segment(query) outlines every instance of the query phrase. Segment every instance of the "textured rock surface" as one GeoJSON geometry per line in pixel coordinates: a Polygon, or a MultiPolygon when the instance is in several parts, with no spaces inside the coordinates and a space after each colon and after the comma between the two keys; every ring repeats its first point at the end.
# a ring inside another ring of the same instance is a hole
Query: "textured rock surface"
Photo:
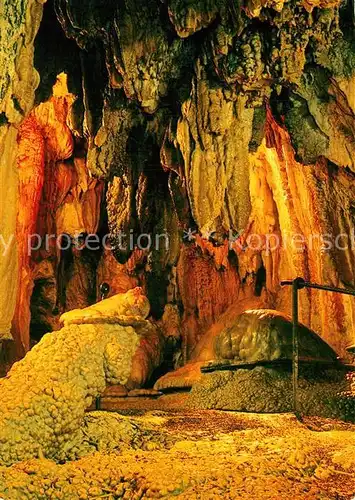
{"type": "Polygon", "coordinates": [[[132,418],[110,413],[95,412],[86,416],[84,446],[98,447],[101,451],[78,460],[59,465],[50,460],[29,460],[12,466],[0,468],[0,494],[15,500],[56,498],[68,500],[92,499],[106,496],[147,499],[172,497],[186,500],[212,498],[232,500],[236,498],[275,499],[283,496],[300,499],[333,498],[340,496],[347,499],[352,497],[355,490],[354,472],[355,466],[353,449],[355,441],[353,427],[330,420],[305,418],[303,424],[291,415],[255,415],[213,411],[185,411],[181,409],[172,413],[159,411],[132,418]]]}
{"type": "Polygon", "coordinates": [[[98,325],[72,325],[54,333],[48,334],[27,354],[25,358],[13,366],[8,375],[0,384],[2,417],[1,434],[1,460],[5,465],[36,456],[57,457],[65,457],[66,451],[75,446],[75,436],[83,421],[85,408],[90,406],[93,397],[97,396],[105,387],[105,382],[125,383],[129,378],[131,367],[131,359],[137,347],[138,337],[133,328],[102,324],[98,325]]]}
{"type": "MultiPolygon", "coordinates": [[[[252,362],[260,362],[286,359],[291,360],[293,348],[292,339],[292,323],[290,319],[276,311],[259,309],[246,311],[236,319],[235,324],[231,327],[222,331],[215,339],[214,343],[215,355],[215,360],[223,360],[252,362]]],[[[298,329],[299,341],[299,355],[301,359],[334,362],[336,358],[336,354],[321,338],[301,324],[298,329]]]]}
{"type": "Polygon", "coordinates": [[[161,377],[157,380],[154,386],[155,389],[161,391],[177,390],[182,389],[189,389],[199,382],[202,378],[201,367],[205,365],[205,363],[200,361],[191,361],[182,367],[174,371],[170,371],[161,377]]]}
{"type": "MultiPolygon", "coordinates": [[[[17,162],[19,178],[19,210],[17,216],[16,238],[18,246],[19,284],[17,296],[17,305],[13,322],[13,335],[25,353],[29,348],[31,315],[30,306],[31,296],[37,283],[44,288],[44,284],[53,279],[57,288],[52,310],[59,306],[59,310],[76,307],[90,304],[90,285],[80,282],[88,272],[83,259],[73,257],[72,283],[64,284],[66,277],[60,275],[64,255],[60,251],[60,235],[68,235],[72,238],[84,233],[94,233],[98,228],[103,184],[96,179],[91,178],[87,169],[84,154],[75,142],[73,133],[68,125],[69,118],[75,97],[68,91],[66,75],[60,74],[53,88],[53,95],[50,100],[37,106],[24,121],[19,128],[17,162]],[[66,303],[62,304],[61,289],[66,286],[66,303]],[[75,288],[76,300],[71,304],[71,285],[75,288]]],[[[48,310],[43,322],[55,329],[58,325],[48,310]]],[[[41,318],[37,318],[37,323],[41,323],[41,318]]],[[[48,290],[44,290],[44,295],[48,294],[48,290]]]]}
{"type": "Polygon", "coordinates": [[[184,159],[186,184],[193,217],[203,234],[223,229],[225,230],[243,228],[247,223],[250,213],[248,163],[248,146],[251,138],[253,115],[253,109],[246,109],[245,105],[247,98],[236,95],[208,82],[204,70],[198,61],[195,80],[193,80],[191,96],[182,106],[182,118],[177,125],[177,140],[184,159]]]}
{"type": "Polygon", "coordinates": [[[4,114],[3,120],[12,123],[19,123],[32,108],[34,99],[34,92],[39,82],[39,76],[33,65],[34,40],[42,18],[43,2],[28,0],[21,3],[6,1],[1,4],[1,23],[2,33],[1,56],[2,76],[0,82],[1,107],[0,112],[4,114]]]}
{"type": "Polygon", "coordinates": [[[72,324],[97,323],[108,321],[112,322],[121,316],[128,317],[136,317],[145,319],[149,314],[150,307],[149,300],[143,294],[141,288],[137,287],[128,291],[124,294],[118,294],[83,309],[76,309],[63,314],[60,319],[64,326],[72,324]]]}
{"type": "Polygon", "coordinates": [[[39,343],[19,362],[14,365],[6,378],[0,380],[1,410],[0,440],[1,444],[0,459],[2,463],[7,464],[33,457],[44,456],[63,460],[80,442],[80,428],[83,423],[85,409],[91,405],[93,397],[98,396],[105,388],[106,384],[117,384],[126,385],[130,389],[141,386],[149,377],[155,367],[159,365],[161,358],[161,338],[156,328],[143,318],[149,312],[149,301],[137,293],[130,293],[112,298],[100,302],[101,309],[92,311],[92,321],[90,325],[88,312],[80,316],[81,324],[77,324],[79,319],[78,313],[73,317],[68,316],[64,318],[66,325],[61,330],[45,335],[39,343]],[[121,322],[118,323],[117,311],[121,313],[121,322]],[[104,306],[106,314],[102,313],[104,306]]]}
{"type": "Polygon", "coordinates": [[[18,183],[18,179],[16,167],[16,151],[17,147],[16,140],[17,132],[14,126],[3,126],[0,130],[0,183],[1,187],[0,218],[0,229],[2,237],[3,247],[0,256],[0,275],[2,283],[11,283],[7,290],[4,286],[0,293],[0,331],[1,337],[7,339],[11,338],[10,332],[12,319],[16,305],[16,299],[17,281],[16,277],[18,268],[17,249],[16,239],[14,237],[16,229],[16,217],[18,197],[17,189],[18,183]],[[5,242],[6,248],[3,246],[5,242]]]}
{"type": "MultiPolygon", "coordinates": [[[[201,372],[201,368],[210,362],[226,364],[243,362],[252,363],[280,360],[292,360],[292,324],[288,317],[279,312],[265,309],[258,309],[246,311],[241,314],[237,306],[231,306],[205,334],[197,345],[192,355],[192,360],[178,370],[165,374],[154,383],[157,390],[166,390],[188,388],[193,387],[205,378],[201,372]]],[[[334,363],[337,357],[333,349],[316,334],[301,324],[299,330],[299,352],[300,358],[334,363]]]]}
{"type": "Polygon", "coordinates": [[[17,133],[16,127],[33,106],[35,90],[39,82],[39,76],[33,65],[34,39],[38,30],[42,15],[43,3],[36,0],[27,0],[21,3],[8,1],[2,2],[0,9],[1,43],[0,54],[0,61],[2,70],[0,78],[0,118],[1,122],[0,141],[0,229],[1,239],[9,246],[6,252],[0,251],[0,277],[2,283],[11,283],[9,287],[0,290],[0,336],[9,337],[11,324],[16,302],[17,251],[15,234],[16,230],[16,216],[18,196],[17,191],[18,182],[16,166],[16,159],[17,145],[16,141],[17,133]]]}
{"type": "MultiPolygon", "coordinates": [[[[281,412],[292,411],[292,377],[290,371],[281,369],[268,368],[259,366],[252,369],[239,369],[233,373],[227,371],[204,374],[199,383],[193,386],[191,393],[190,404],[194,407],[198,408],[231,410],[253,412],[281,412]]],[[[351,382],[345,378],[343,371],[327,370],[312,367],[302,368],[300,372],[298,397],[299,411],[305,415],[313,415],[354,420],[355,393],[351,394],[351,382]],[[348,404],[344,404],[343,394],[348,393],[348,404]]]]}
{"type": "Polygon", "coordinates": [[[191,354],[189,362],[182,367],[175,371],[168,372],[157,380],[154,387],[158,390],[166,390],[186,388],[190,388],[202,378],[201,367],[215,358],[215,340],[217,336],[221,334],[224,330],[233,328],[237,319],[243,312],[246,306],[251,305],[257,308],[265,307],[260,297],[254,297],[250,296],[238,301],[232,305],[222,314],[218,318],[208,330],[201,337],[191,354]]]}
{"type": "MultiPolygon", "coordinates": [[[[88,306],[97,301],[102,276],[116,292],[140,285],[149,298],[154,318],[161,319],[166,303],[179,307],[182,362],[194,358],[194,349],[203,335],[233,303],[246,301],[246,310],[258,299],[266,307],[290,313],[290,293],[279,288],[279,280],[301,275],[310,280],[351,288],[355,277],[353,248],[323,248],[312,236],[346,234],[349,240],[354,227],[354,102],[352,87],[354,75],[353,18],[351,2],[308,0],[294,2],[249,0],[242,5],[223,0],[217,2],[193,0],[105,2],[88,0],[86,10],[75,0],[56,0],[45,5],[44,18],[35,41],[35,63],[41,77],[35,103],[45,100],[31,115],[41,129],[36,141],[43,142],[45,159],[32,186],[26,188],[26,167],[19,163],[20,186],[34,201],[18,228],[38,226],[43,231],[110,233],[110,242],[119,267],[100,245],[96,253],[41,251],[24,267],[20,249],[20,266],[24,268],[14,325],[15,341],[25,350],[47,330],[58,328],[60,314],[69,309],[88,306]],[[167,236],[170,244],[150,247],[138,255],[136,247],[141,233],[167,236]],[[52,88],[58,73],[67,73],[68,90],[62,98],[52,88]],[[295,233],[307,239],[304,249],[297,249],[288,243],[295,233]],[[64,99],[68,104],[66,113],[57,113],[55,103],[64,99]],[[121,248],[119,243],[122,231],[133,241],[121,248]],[[278,237],[282,247],[268,249],[271,237],[278,237]],[[230,249],[227,240],[231,229],[236,245],[230,249]],[[39,189],[43,181],[42,196],[36,217],[39,189]],[[55,140],[61,130],[62,142],[55,140]],[[105,192],[106,206],[101,201],[105,192]]],[[[351,298],[309,292],[301,293],[301,321],[316,331],[343,357],[346,345],[353,343],[354,304],[351,298]]],[[[6,19],[15,18],[9,29],[9,48],[17,53],[22,43],[11,49],[12,34],[25,34],[29,41],[25,48],[29,54],[39,19],[30,1],[18,7],[5,3],[6,19]],[[24,16],[33,16],[34,23],[16,24],[24,16]]],[[[4,299],[4,308],[13,309],[15,281],[4,299]]],[[[25,67],[23,86],[34,84],[35,71],[25,67]]],[[[6,63],[4,85],[13,74],[10,58],[6,63]]],[[[10,160],[15,138],[13,133],[5,149],[10,160]]],[[[7,194],[15,204],[16,189],[12,183],[7,194]]],[[[7,264],[16,276],[14,251],[7,264]]],[[[8,213],[7,231],[12,231],[14,213],[8,213]]],[[[22,86],[18,99],[26,101],[28,94],[22,86]]]]}
{"type": "MultiPolygon", "coordinates": [[[[268,112],[266,124],[266,136],[258,150],[252,158],[251,193],[253,212],[248,230],[242,235],[243,240],[253,233],[256,242],[262,242],[261,248],[255,249],[253,239],[240,255],[241,265],[248,267],[262,262],[265,269],[267,291],[273,298],[273,308],[290,313],[291,309],[291,295],[289,289],[280,287],[279,281],[294,276],[303,276],[310,281],[352,287],[354,268],[352,241],[353,216],[352,205],[354,183],[352,174],[345,169],[333,167],[320,158],[315,165],[303,165],[296,161],[287,131],[273,120],[268,112]]],[[[300,293],[300,320],[318,333],[336,350],[339,355],[344,356],[346,344],[351,342],[355,302],[345,296],[328,293],[322,293],[314,290],[300,293]]]]}

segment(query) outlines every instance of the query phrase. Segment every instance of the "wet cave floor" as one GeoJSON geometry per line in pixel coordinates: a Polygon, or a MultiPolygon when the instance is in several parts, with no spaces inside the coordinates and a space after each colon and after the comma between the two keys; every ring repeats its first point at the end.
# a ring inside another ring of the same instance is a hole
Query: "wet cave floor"
{"type": "Polygon", "coordinates": [[[93,411],[86,414],[86,443],[94,452],[79,459],[60,464],[46,459],[29,460],[0,470],[0,497],[11,500],[24,499],[136,499],[155,498],[208,499],[350,499],[355,497],[355,425],[333,420],[308,417],[299,422],[293,414],[279,414],[269,415],[227,412],[211,410],[188,410],[187,394],[170,394],[154,400],[147,398],[114,398],[103,401],[103,407],[110,411],[93,411]]]}

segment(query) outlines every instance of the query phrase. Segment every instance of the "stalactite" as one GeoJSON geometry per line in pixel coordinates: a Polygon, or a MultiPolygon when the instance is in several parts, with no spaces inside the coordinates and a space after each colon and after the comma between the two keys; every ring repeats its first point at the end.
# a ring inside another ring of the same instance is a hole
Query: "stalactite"
{"type": "Polygon", "coordinates": [[[245,108],[246,99],[214,85],[210,88],[205,75],[205,71],[198,60],[191,97],[182,104],[182,115],[177,128],[177,141],[184,159],[184,174],[193,216],[202,233],[217,232],[225,232],[231,229],[237,230],[243,228],[248,218],[250,209],[248,167],[248,147],[251,137],[253,110],[245,108]]]}
{"type": "MultiPolygon", "coordinates": [[[[354,229],[354,222],[352,214],[352,201],[354,190],[353,174],[342,168],[337,168],[324,159],[319,159],[315,165],[305,165],[297,163],[288,132],[276,123],[269,109],[267,121],[266,137],[256,153],[251,156],[251,194],[253,210],[250,223],[250,231],[262,237],[268,236],[269,250],[266,241],[260,257],[266,269],[266,286],[275,301],[271,306],[286,312],[291,310],[289,290],[282,290],[279,285],[280,280],[295,276],[303,276],[310,281],[344,287],[351,286],[355,270],[355,263],[351,239],[354,229]],[[343,246],[347,242],[347,249],[336,248],[335,237],[340,234],[344,234],[339,244],[343,246]],[[332,248],[326,251],[327,241],[332,240],[332,248]],[[281,247],[273,249],[278,239],[281,247]]],[[[350,301],[345,296],[323,295],[318,291],[305,292],[301,294],[301,320],[321,334],[342,356],[346,355],[345,347],[350,344],[353,338],[354,304],[349,307],[350,301]]],[[[240,261],[249,260],[255,252],[247,249],[239,255],[240,261]]],[[[247,238],[248,234],[244,233],[243,238],[247,238]]]]}

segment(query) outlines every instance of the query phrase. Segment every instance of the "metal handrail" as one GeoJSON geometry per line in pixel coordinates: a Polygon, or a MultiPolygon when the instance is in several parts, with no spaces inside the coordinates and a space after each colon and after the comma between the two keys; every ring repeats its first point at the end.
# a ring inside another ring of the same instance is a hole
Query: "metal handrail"
{"type": "Polygon", "coordinates": [[[292,286],[292,342],[293,346],[292,359],[292,376],[293,398],[293,410],[296,415],[298,414],[298,383],[299,361],[299,349],[298,328],[299,324],[298,317],[298,291],[304,288],[309,288],[355,296],[355,290],[344,288],[334,287],[326,285],[320,285],[315,283],[307,282],[302,277],[298,277],[292,280],[284,280],[280,282],[281,286],[292,286]]]}

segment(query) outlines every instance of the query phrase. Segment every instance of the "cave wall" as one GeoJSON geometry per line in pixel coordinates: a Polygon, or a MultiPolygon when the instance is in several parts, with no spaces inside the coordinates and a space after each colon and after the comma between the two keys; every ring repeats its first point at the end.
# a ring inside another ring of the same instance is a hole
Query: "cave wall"
{"type": "MultiPolygon", "coordinates": [[[[355,265],[353,245],[349,240],[342,250],[331,247],[327,250],[319,235],[327,235],[323,242],[332,241],[335,235],[343,235],[339,242],[342,247],[346,243],[345,236],[352,233],[354,226],[353,204],[355,192],[353,173],[335,165],[322,156],[313,164],[302,164],[297,161],[286,129],[277,124],[268,109],[265,136],[261,145],[251,159],[251,193],[253,213],[250,219],[249,230],[263,238],[267,234],[270,242],[270,248],[266,245],[260,256],[266,269],[266,288],[272,297],[272,306],[276,309],[291,313],[291,295],[289,289],[280,287],[280,280],[296,276],[301,276],[314,283],[325,283],[353,288],[355,265]],[[280,249],[274,249],[273,236],[277,237],[284,243],[280,249]],[[297,235],[296,239],[292,240],[292,235],[297,235]],[[307,244],[299,245],[304,240],[307,244]]],[[[348,296],[311,290],[305,290],[300,293],[300,320],[314,329],[340,353],[345,353],[346,346],[352,341],[354,330],[354,301],[348,296]]]]}
{"type": "Polygon", "coordinates": [[[43,8],[41,1],[33,0],[26,0],[22,2],[4,1],[0,7],[1,41],[0,60],[2,69],[0,79],[0,232],[2,240],[2,248],[0,258],[0,280],[2,284],[0,295],[0,339],[10,338],[11,323],[16,304],[17,271],[18,265],[16,237],[16,219],[18,195],[18,176],[16,156],[17,152],[17,127],[33,106],[35,95],[35,90],[39,81],[39,75],[33,66],[34,48],[34,40],[41,21],[43,8]]]}
{"type": "MultiPolygon", "coordinates": [[[[87,169],[85,144],[71,131],[70,114],[74,97],[68,90],[66,75],[61,72],[53,88],[53,95],[49,100],[35,107],[19,128],[18,139],[19,206],[17,218],[16,237],[18,245],[19,273],[16,308],[13,320],[13,334],[16,340],[21,343],[24,351],[29,349],[31,319],[33,329],[51,330],[58,328],[59,315],[70,308],[85,307],[96,301],[96,272],[97,258],[85,250],[80,251],[79,235],[96,233],[100,222],[102,197],[105,183],[96,178],[91,178],[87,169]],[[31,299],[35,288],[35,294],[31,308],[31,299]]],[[[34,332],[37,341],[39,332],[34,332]]]]}
{"type": "MultiPolygon", "coordinates": [[[[167,0],[86,1],[48,0],[36,40],[34,62],[41,78],[36,94],[36,107],[19,128],[17,163],[20,182],[19,188],[20,206],[17,222],[20,270],[13,332],[25,351],[29,346],[31,320],[33,332],[57,327],[57,312],[84,306],[99,299],[99,283],[109,282],[112,294],[140,285],[146,290],[155,319],[162,318],[166,304],[174,304],[180,312],[183,357],[186,362],[202,335],[228,307],[237,302],[275,308],[290,313],[290,290],[280,288],[280,280],[301,275],[307,279],[337,286],[354,287],[355,261],[354,248],[324,250],[317,236],[344,234],[351,240],[354,229],[354,158],[355,62],[351,2],[319,0],[289,2],[249,0],[244,2],[167,0]],[[40,249],[27,257],[25,245],[26,236],[34,231],[42,235],[50,232],[71,234],[82,233],[109,234],[110,249],[91,254],[61,255],[53,245],[47,253],[40,249]],[[169,244],[146,250],[135,249],[142,233],[167,236],[169,244]],[[301,250],[291,241],[293,235],[307,239],[301,250]],[[122,233],[135,244],[129,248],[121,247],[122,233]],[[55,83],[60,73],[66,85],[55,83]],[[279,248],[271,248],[276,237],[280,242],[279,248]]],[[[301,295],[301,320],[316,330],[342,355],[354,338],[355,304],[351,298],[303,291],[301,295]]],[[[12,278],[11,292],[17,289],[12,278]]]]}

